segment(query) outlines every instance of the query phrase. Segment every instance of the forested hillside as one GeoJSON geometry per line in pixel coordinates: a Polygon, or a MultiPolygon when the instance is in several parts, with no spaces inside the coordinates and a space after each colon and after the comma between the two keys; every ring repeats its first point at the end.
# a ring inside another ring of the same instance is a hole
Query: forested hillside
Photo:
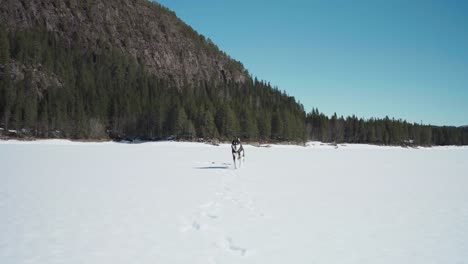
{"type": "Polygon", "coordinates": [[[228,81],[221,83],[207,81],[199,85],[178,87],[170,80],[158,77],[136,60],[117,49],[106,50],[98,54],[81,49],[79,43],[72,43],[68,48],[56,34],[41,28],[11,32],[0,28],[2,76],[0,90],[1,95],[0,108],[1,118],[0,127],[9,130],[13,129],[23,136],[78,138],[85,139],[122,138],[154,140],[173,136],[182,139],[209,138],[229,139],[233,137],[240,137],[250,140],[278,140],[301,141],[305,140],[304,110],[293,98],[273,88],[268,84],[249,77],[243,82],[228,81]]]}

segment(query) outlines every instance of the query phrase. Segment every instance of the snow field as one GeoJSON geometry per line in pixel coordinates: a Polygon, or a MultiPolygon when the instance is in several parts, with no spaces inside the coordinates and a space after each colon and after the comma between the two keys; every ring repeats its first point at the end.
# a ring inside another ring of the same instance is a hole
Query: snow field
{"type": "Polygon", "coordinates": [[[424,149],[409,149],[360,145],[350,145],[335,147],[313,142],[306,147],[292,146],[273,146],[269,148],[246,147],[246,162],[241,169],[233,170],[229,144],[216,147],[202,144],[169,142],[136,144],[100,143],[81,143],[55,140],[32,142],[0,141],[0,263],[281,263],[468,263],[468,148],[447,147],[424,149]]]}

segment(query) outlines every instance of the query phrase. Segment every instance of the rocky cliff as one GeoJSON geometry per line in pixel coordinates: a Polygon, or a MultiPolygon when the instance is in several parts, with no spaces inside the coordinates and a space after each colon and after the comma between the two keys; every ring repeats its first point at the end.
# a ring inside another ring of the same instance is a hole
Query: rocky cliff
{"type": "Polygon", "coordinates": [[[178,88],[198,85],[207,81],[222,84],[230,81],[243,83],[249,76],[241,63],[234,60],[220,50],[209,40],[195,32],[192,28],[180,20],[173,12],[158,4],[144,0],[0,0],[0,22],[10,31],[26,30],[40,27],[44,28],[60,37],[63,43],[79,43],[84,50],[99,54],[105,50],[112,48],[120,50],[125,54],[130,55],[159,78],[167,79],[178,88]]]}

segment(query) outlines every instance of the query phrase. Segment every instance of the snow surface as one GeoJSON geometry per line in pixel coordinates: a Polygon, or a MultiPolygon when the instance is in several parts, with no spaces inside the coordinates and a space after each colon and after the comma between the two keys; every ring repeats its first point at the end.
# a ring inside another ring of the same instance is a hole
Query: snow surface
{"type": "Polygon", "coordinates": [[[468,263],[468,148],[451,147],[411,149],[362,145],[331,146],[313,142],[306,147],[273,145],[269,149],[245,146],[246,162],[241,170],[233,170],[230,145],[212,146],[203,144],[170,142],[137,144],[99,143],[82,143],[55,140],[31,142],[0,141],[0,264],[32,263],[62,263],[111,264],[120,263],[282,263],[334,263],[338,264],[355,263],[389,264],[468,263]]]}

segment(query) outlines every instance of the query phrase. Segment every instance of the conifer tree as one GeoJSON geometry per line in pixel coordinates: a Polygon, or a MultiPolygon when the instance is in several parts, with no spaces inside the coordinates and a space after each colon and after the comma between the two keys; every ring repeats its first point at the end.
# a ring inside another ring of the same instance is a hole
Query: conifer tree
{"type": "Polygon", "coordinates": [[[241,129],[241,137],[244,138],[254,140],[258,138],[258,129],[256,120],[254,114],[246,109],[244,109],[241,113],[240,123],[241,129]]]}
{"type": "Polygon", "coordinates": [[[3,68],[3,72],[0,72],[1,76],[0,77],[0,123],[4,122],[2,123],[7,131],[10,117],[11,109],[13,105],[14,98],[14,94],[13,87],[10,76],[10,69],[9,65],[10,55],[10,47],[8,38],[8,34],[3,25],[0,25],[0,64],[3,68]]]}
{"type": "Polygon", "coordinates": [[[222,105],[217,112],[215,120],[218,130],[219,131],[221,135],[223,135],[225,139],[229,139],[233,138],[238,137],[239,133],[239,123],[237,118],[234,112],[230,106],[228,105],[222,105]]]}
{"type": "Polygon", "coordinates": [[[281,116],[279,112],[277,111],[275,111],[272,116],[271,123],[271,137],[274,139],[279,140],[284,139],[284,124],[281,116]]]}

